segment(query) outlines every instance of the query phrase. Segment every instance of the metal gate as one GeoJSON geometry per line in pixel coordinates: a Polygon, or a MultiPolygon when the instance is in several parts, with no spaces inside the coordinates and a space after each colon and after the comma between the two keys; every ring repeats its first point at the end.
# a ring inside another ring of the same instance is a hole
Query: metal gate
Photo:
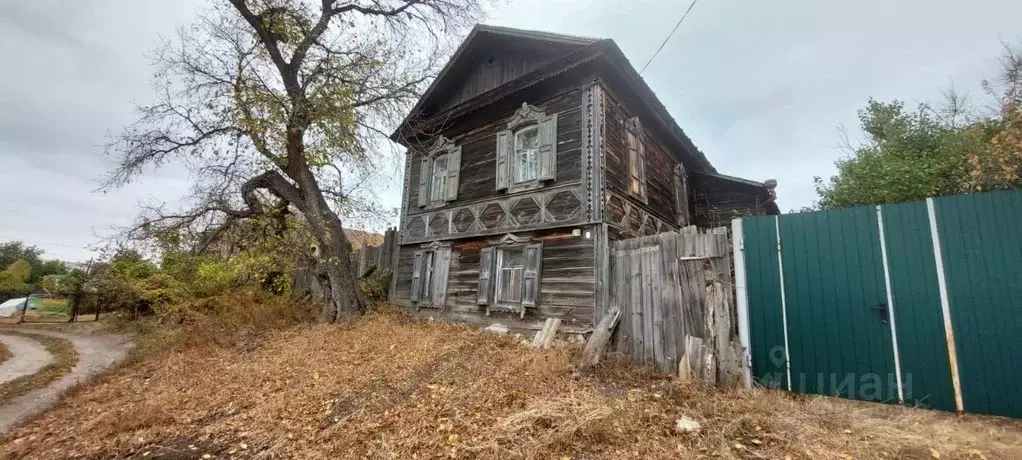
{"type": "Polygon", "coordinates": [[[746,381],[801,392],[953,410],[1022,417],[1020,369],[1022,342],[1022,190],[929,199],[921,202],[737,219],[733,223],[740,334],[749,360],[746,381]]]}

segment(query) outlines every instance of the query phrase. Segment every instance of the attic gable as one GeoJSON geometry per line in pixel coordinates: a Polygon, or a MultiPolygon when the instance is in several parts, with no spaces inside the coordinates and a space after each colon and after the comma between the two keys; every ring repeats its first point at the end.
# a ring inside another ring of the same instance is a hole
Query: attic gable
{"type": "Polygon", "coordinates": [[[441,112],[537,69],[545,64],[599,41],[599,39],[482,25],[477,25],[460,46],[433,83],[427,90],[401,125],[416,117],[427,117],[441,112]]]}

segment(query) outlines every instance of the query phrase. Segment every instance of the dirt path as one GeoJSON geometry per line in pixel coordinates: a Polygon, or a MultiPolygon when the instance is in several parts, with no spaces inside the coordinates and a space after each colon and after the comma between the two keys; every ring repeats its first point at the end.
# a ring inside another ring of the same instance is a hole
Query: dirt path
{"type": "MultiPolygon", "coordinates": [[[[19,328],[18,332],[41,335],[69,340],[75,347],[79,355],[78,361],[71,372],[46,387],[37,389],[15,398],[0,408],[0,435],[7,433],[18,422],[48,409],[57,402],[64,391],[101,373],[126,357],[133,344],[124,336],[104,335],[79,335],[39,329],[19,328]]],[[[13,360],[18,359],[18,352],[12,348],[13,360]]],[[[44,349],[43,351],[48,358],[53,359],[44,349]]],[[[47,363],[43,362],[39,368],[47,363]]]]}
{"type": "Polygon", "coordinates": [[[34,374],[55,359],[43,345],[36,341],[22,336],[0,334],[0,341],[7,347],[11,354],[11,358],[0,364],[0,385],[22,376],[34,374]]]}

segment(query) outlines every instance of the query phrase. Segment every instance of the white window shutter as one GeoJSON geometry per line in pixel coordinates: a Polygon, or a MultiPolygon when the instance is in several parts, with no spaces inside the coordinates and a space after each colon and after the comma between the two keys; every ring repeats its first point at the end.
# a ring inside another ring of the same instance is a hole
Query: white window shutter
{"type": "Polygon", "coordinates": [[[509,179],[510,155],[512,147],[512,135],[510,130],[505,130],[498,133],[496,137],[496,159],[495,163],[496,175],[496,191],[506,190],[509,185],[509,179]]]}
{"type": "Polygon", "coordinates": [[[539,180],[552,180],[556,179],[557,146],[557,114],[553,114],[540,119],[538,128],[539,134],[539,180]]]}
{"type": "Polygon", "coordinates": [[[542,264],[542,244],[530,244],[525,246],[524,251],[523,283],[522,302],[523,307],[536,307],[539,296],[542,264]]]}
{"type": "Polygon", "coordinates": [[[492,294],[493,288],[492,284],[494,263],[495,249],[492,247],[481,248],[480,256],[477,295],[477,303],[480,305],[489,305],[492,294]]]}
{"type": "Polygon", "coordinates": [[[448,154],[448,168],[446,184],[446,192],[445,201],[453,201],[457,199],[459,183],[461,156],[462,148],[459,146],[450,150],[448,154]]]}
{"type": "Polygon", "coordinates": [[[410,300],[413,302],[417,302],[420,300],[422,291],[422,279],[424,252],[420,250],[414,253],[414,257],[412,277],[410,300]]]}
{"type": "Polygon", "coordinates": [[[424,154],[421,159],[418,198],[418,207],[426,207],[430,200],[429,191],[431,180],[430,160],[429,156],[424,154]]]}

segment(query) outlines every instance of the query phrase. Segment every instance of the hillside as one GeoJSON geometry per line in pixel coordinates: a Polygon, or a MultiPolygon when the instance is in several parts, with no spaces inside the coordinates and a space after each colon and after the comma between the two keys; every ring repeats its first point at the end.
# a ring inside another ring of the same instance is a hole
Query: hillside
{"type": "Polygon", "coordinates": [[[580,459],[661,458],[918,458],[1022,459],[1022,423],[974,416],[961,419],[951,414],[772,392],[711,391],[685,385],[623,365],[604,365],[594,375],[574,380],[569,377],[577,352],[563,349],[535,350],[523,347],[513,337],[485,334],[465,326],[418,321],[404,314],[373,314],[349,326],[304,326],[253,338],[235,347],[202,346],[142,359],[71,395],[63,404],[10,434],[0,448],[0,457],[46,459],[82,458],[195,459],[216,458],[561,458],[580,459]],[[702,423],[700,434],[675,434],[675,421],[685,415],[702,423]]]}

